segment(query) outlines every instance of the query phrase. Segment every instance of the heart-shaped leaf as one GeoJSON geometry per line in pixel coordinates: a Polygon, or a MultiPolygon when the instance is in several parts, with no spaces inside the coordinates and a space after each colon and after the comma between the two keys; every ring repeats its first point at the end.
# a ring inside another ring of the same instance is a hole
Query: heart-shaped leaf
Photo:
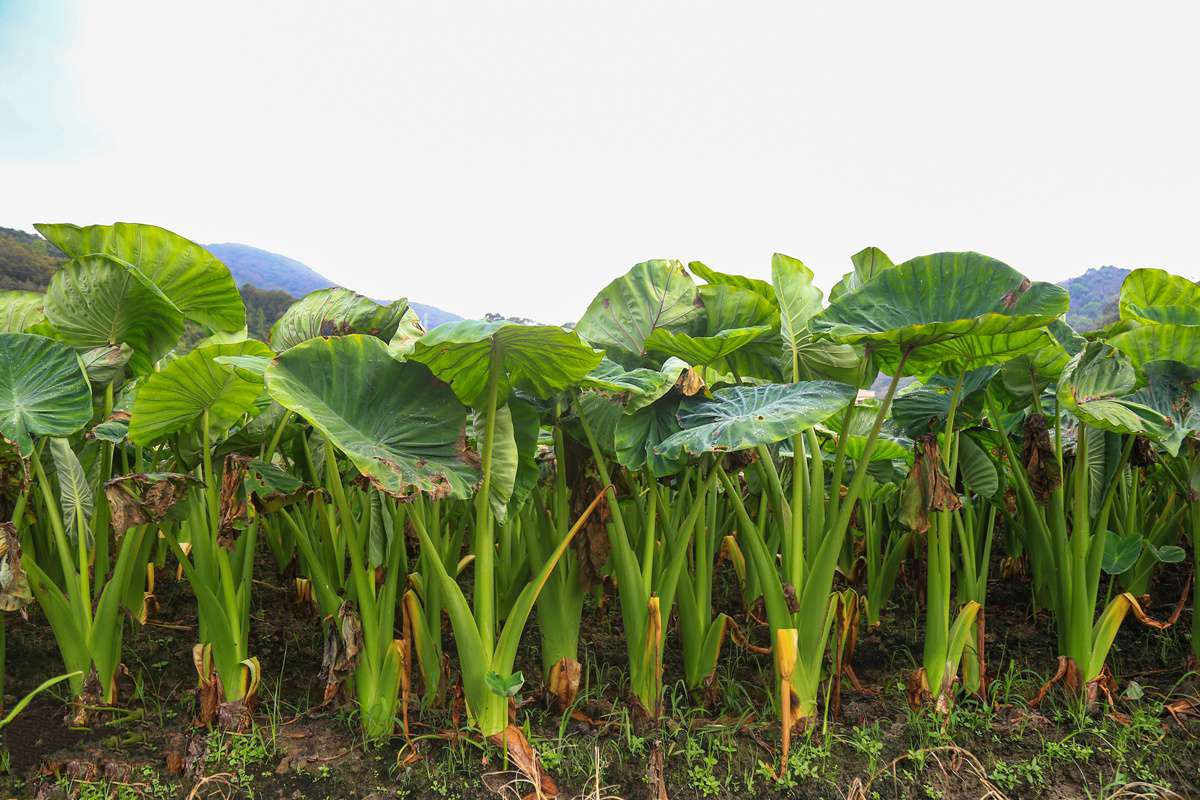
{"type": "Polygon", "coordinates": [[[735,451],[780,441],[824,421],[853,402],[857,391],[849,385],[828,381],[811,381],[791,384],[770,384],[759,386],[739,386],[718,390],[711,400],[688,399],[680,406],[678,417],[682,430],[666,439],[654,451],[660,455],[672,457],[684,452],[695,456],[712,451],[735,451]]]}
{"type": "Polygon", "coordinates": [[[15,443],[20,454],[27,458],[33,451],[33,436],[67,436],[79,430],[90,421],[92,414],[92,392],[76,353],[62,343],[34,334],[0,333],[0,434],[15,443]]]}
{"type": "Polygon", "coordinates": [[[199,429],[203,416],[207,414],[210,435],[218,437],[244,416],[256,412],[256,402],[263,390],[262,377],[221,363],[216,359],[228,356],[269,356],[270,350],[260,342],[248,340],[234,344],[216,344],[196,349],[173,361],[141,382],[132,409],[129,437],[135,444],[145,446],[182,431],[199,429]]]}
{"type": "Polygon", "coordinates": [[[119,222],[112,225],[96,225],[84,227],[64,223],[56,224],[42,223],[34,225],[40,233],[72,259],[95,254],[107,254],[130,264],[157,286],[185,317],[214,330],[237,331],[246,326],[245,309],[237,286],[228,268],[218,259],[198,244],[163,228],[153,225],[119,222]]]}
{"type": "Polygon", "coordinates": [[[450,388],[436,378],[421,364],[397,361],[383,341],[370,335],[352,335],[312,339],[279,354],[266,372],[267,389],[278,403],[302,416],[339,448],[371,483],[381,490],[402,498],[419,491],[434,496],[468,496],[478,477],[465,446],[466,409],[458,402],[450,388]]]}
{"type": "Polygon", "coordinates": [[[1142,551],[1143,541],[1137,534],[1121,536],[1112,531],[1106,531],[1102,561],[1102,568],[1107,574],[1114,575],[1122,574],[1129,570],[1137,561],[1142,551]]]}

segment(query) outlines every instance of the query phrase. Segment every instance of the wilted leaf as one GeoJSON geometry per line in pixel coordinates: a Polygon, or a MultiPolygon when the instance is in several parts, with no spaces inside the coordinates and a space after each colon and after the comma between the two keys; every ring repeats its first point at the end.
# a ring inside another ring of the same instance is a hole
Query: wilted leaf
{"type": "Polygon", "coordinates": [[[335,624],[327,625],[320,677],[325,680],[324,701],[328,702],[336,695],[339,688],[354,671],[363,645],[363,635],[361,622],[353,606],[347,602],[343,602],[338,611],[335,624]]]}
{"type": "Polygon", "coordinates": [[[131,527],[142,524],[159,523],[165,519],[192,486],[200,485],[199,481],[190,475],[174,473],[138,473],[115,478],[105,483],[105,493],[110,510],[112,529],[118,537],[131,527]]]}
{"type": "Polygon", "coordinates": [[[1,522],[0,527],[0,612],[22,611],[33,599],[26,575],[21,565],[21,546],[14,524],[10,522],[1,522]]]}
{"type": "Polygon", "coordinates": [[[1020,457],[1025,469],[1033,495],[1038,503],[1045,504],[1051,495],[1062,483],[1062,476],[1054,449],[1050,441],[1045,417],[1038,412],[1028,416],[1024,424],[1023,442],[1020,457]]]}
{"type": "Polygon", "coordinates": [[[963,505],[946,473],[936,435],[930,434],[916,440],[914,463],[902,489],[900,522],[914,532],[923,533],[929,529],[929,514],[941,511],[957,510],[963,505]]]}
{"type": "Polygon", "coordinates": [[[303,481],[277,466],[257,459],[250,459],[246,463],[245,486],[248,494],[257,511],[261,513],[269,513],[289,504],[305,494],[303,481]]]}

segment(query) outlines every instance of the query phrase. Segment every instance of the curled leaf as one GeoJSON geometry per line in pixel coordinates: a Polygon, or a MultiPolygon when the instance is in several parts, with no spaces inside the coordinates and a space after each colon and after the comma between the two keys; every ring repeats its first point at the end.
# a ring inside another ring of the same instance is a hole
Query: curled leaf
{"type": "Polygon", "coordinates": [[[1023,442],[1020,457],[1026,471],[1032,492],[1038,503],[1045,504],[1051,495],[1062,483],[1062,477],[1056,455],[1050,441],[1047,424],[1044,416],[1039,413],[1029,415],[1025,421],[1023,442]]]}
{"type": "Polygon", "coordinates": [[[232,548],[236,530],[247,516],[247,505],[243,485],[248,458],[234,454],[230,454],[226,457],[222,474],[219,498],[219,542],[228,549],[232,548]]]}
{"type": "Polygon", "coordinates": [[[916,439],[915,459],[903,489],[900,520],[908,528],[920,534],[929,529],[929,514],[933,512],[955,510],[963,506],[948,477],[944,468],[936,435],[931,434],[916,439]]]}
{"type": "Polygon", "coordinates": [[[328,626],[325,637],[324,651],[320,676],[325,680],[324,699],[327,702],[333,698],[342,684],[354,672],[363,643],[363,635],[361,622],[352,605],[347,602],[343,602],[337,613],[336,624],[328,626]]]}
{"type": "Polygon", "coordinates": [[[136,473],[112,479],[105,484],[105,493],[110,509],[112,529],[118,537],[134,525],[162,522],[191,487],[199,485],[199,481],[190,475],[175,473],[136,473]]]}
{"type": "Polygon", "coordinates": [[[0,611],[22,611],[33,599],[26,575],[21,565],[21,548],[15,525],[11,522],[2,522],[0,526],[0,611]]]}

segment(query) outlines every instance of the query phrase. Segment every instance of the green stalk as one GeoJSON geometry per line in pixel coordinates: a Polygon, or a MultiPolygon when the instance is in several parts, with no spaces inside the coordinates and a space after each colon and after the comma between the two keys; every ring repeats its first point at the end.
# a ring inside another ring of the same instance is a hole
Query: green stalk
{"type": "Polygon", "coordinates": [[[643,526],[643,534],[641,566],[643,593],[647,596],[651,596],[654,574],[654,558],[656,543],[656,528],[658,501],[658,487],[652,476],[648,484],[648,498],[643,526]]]}
{"type": "MultiPolygon", "coordinates": [[[[333,445],[327,442],[325,449],[325,468],[327,483],[331,486],[333,497],[341,518],[341,527],[346,541],[349,554],[351,578],[355,599],[359,606],[360,618],[369,615],[373,617],[376,612],[375,584],[372,570],[365,563],[363,555],[363,538],[360,534],[358,522],[354,517],[344,490],[337,467],[333,445]]],[[[374,648],[377,644],[374,629],[369,632],[364,625],[364,648],[374,648]]]]}
{"type": "Polygon", "coordinates": [[[474,545],[475,571],[474,613],[487,660],[491,660],[495,639],[495,627],[494,520],[491,507],[490,491],[496,415],[498,403],[499,383],[502,368],[500,348],[493,346],[491,351],[489,375],[484,408],[485,420],[485,433],[481,457],[482,483],[477,495],[476,524],[474,545]]]}
{"type": "MultiPolygon", "coordinates": [[[[941,700],[948,667],[947,661],[950,640],[951,582],[950,544],[953,511],[938,511],[927,535],[927,587],[926,624],[923,659],[923,664],[930,691],[936,699],[941,700]]],[[[954,425],[966,372],[961,370],[951,395],[943,435],[941,458],[949,480],[954,483],[956,436],[954,425]]]]}
{"type": "Polygon", "coordinates": [[[1067,638],[1069,651],[1067,655],[1073,658],[1080,670],[1086,670],[1091,658],[1091,633],[1094,611],[1094,598],[1088,597],[1086,567],[1090,538],[1090,514],[1088,506],[1089,493],[1088,440],[1085,430],[1081,427],[1076,438],[1075,460],[1072,478],[1072,510],[1070,548],[1070,561],[1065,567],[1070,570],[1072,591],[1070,596],[1067,638]]]}
{"type": "Polygon", "coordinates": [[[262,455],[262,460],[268,463],[272,461],[275,452],[281,440],[283,432],[293,416],[293,412],[286,408],[274,430],[271,438],[262,455]]]}
{"type": "Polygon", "coordinates": [[[80,586],[71,586],[79,579],[60,512],[42,464],[40,442],[31,459],[34,467],[35,477],[41,491],[47,515],[50,521],[65,581],[68,587],[68,594],[78,607],[77,611],[81,619],[90,619],[90,600],[86,594],[79,594],[80,586]]]}
{"type": "Polygon", "coordinates": [[[794,586],[802,586],[806,576],[806,542],[805,529],[806,521],[805,508],[809,491],[807,483],[808,474],[805,468],[804,434],[799,434],[792,437],[793,453],[792,478],[792,522],[790,534],[792,555],[791,562],[788,566],[788,576],[794,586]]]}

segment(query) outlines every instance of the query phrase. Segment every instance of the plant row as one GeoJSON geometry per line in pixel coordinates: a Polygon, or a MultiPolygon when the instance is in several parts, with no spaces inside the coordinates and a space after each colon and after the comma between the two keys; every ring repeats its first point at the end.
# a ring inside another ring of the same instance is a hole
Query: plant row
{"type": "MultiPolygon", "coordinates": [[[[1031,603],[1055,621],[1061,691],[1089,705],[1112,696],[1108,651],[1126,618],[1163,628],[1142,606],[1162,568],[1200,550],[1200,415],[1200,285],[1156,269],[1132,271],[1120,291],[1120,323],[1085,336],[1067,326],[1068,293],[976,252],[938,253],[895,264],[879,248],[864,249],[825,299],[803,262],[775,254],[769,282],[666,259],[639,264],[603,288],[574,328],[467,320],[426,331],[403,299],[385,306],[341,288],[316,291],[289,307],[263,342],[247,338],[244,307],[228,269],[199,245],[155,226],[120,223],[110,226],[38,225],[67,258],[45,293],[0,293],[0,430],[6,442],[0,549],[0,609],[39,604],[59,645],[78,725],[117,705],[123,630],[154,614],[154,568],[176,563],[194,593],[199,623],[194,653],[201,723],[242,730],[250,724],[262,673],[249,632],[252,573],[260,550],[294,573],[297,598],[318,608],[325,634],[324,697],[356,702],[365,738],[383,742],[408,718],[410,695],[425,709],[447,704],[456,675],[473,728],[540,774],[512,710],[526,679],[515,667],[522,635],[535,615],[543,687],[566,710],[579,692],[581,623],[588,595],[610,587],[619,603],[632,703],[650,720],[662,714],[665,679],[704,692],[737,616],[770,655],[785,754],[791,731],[811,725],[848,676],[859,630],[879,625],[905,559],[924,560],[925,613],[922,661],[909,683],[909,702],[946,713],[964,693],[985,693],[989,568],[1027,577],[1031,603]],[[736,570],[741,606],[717,608],[712,579],[722,557],[736,570]],[[178,344],[188,322],[208,337],[185,353],[178,344]],[[682,675],[663,675],[666,649],[677,648],[682,675]],[[444,650],[443,620],[452,632],[454,671],[444,650]]],[[[1200,615],[1193,614],[1192,654],[1200,658],[1200,615]]]]}

